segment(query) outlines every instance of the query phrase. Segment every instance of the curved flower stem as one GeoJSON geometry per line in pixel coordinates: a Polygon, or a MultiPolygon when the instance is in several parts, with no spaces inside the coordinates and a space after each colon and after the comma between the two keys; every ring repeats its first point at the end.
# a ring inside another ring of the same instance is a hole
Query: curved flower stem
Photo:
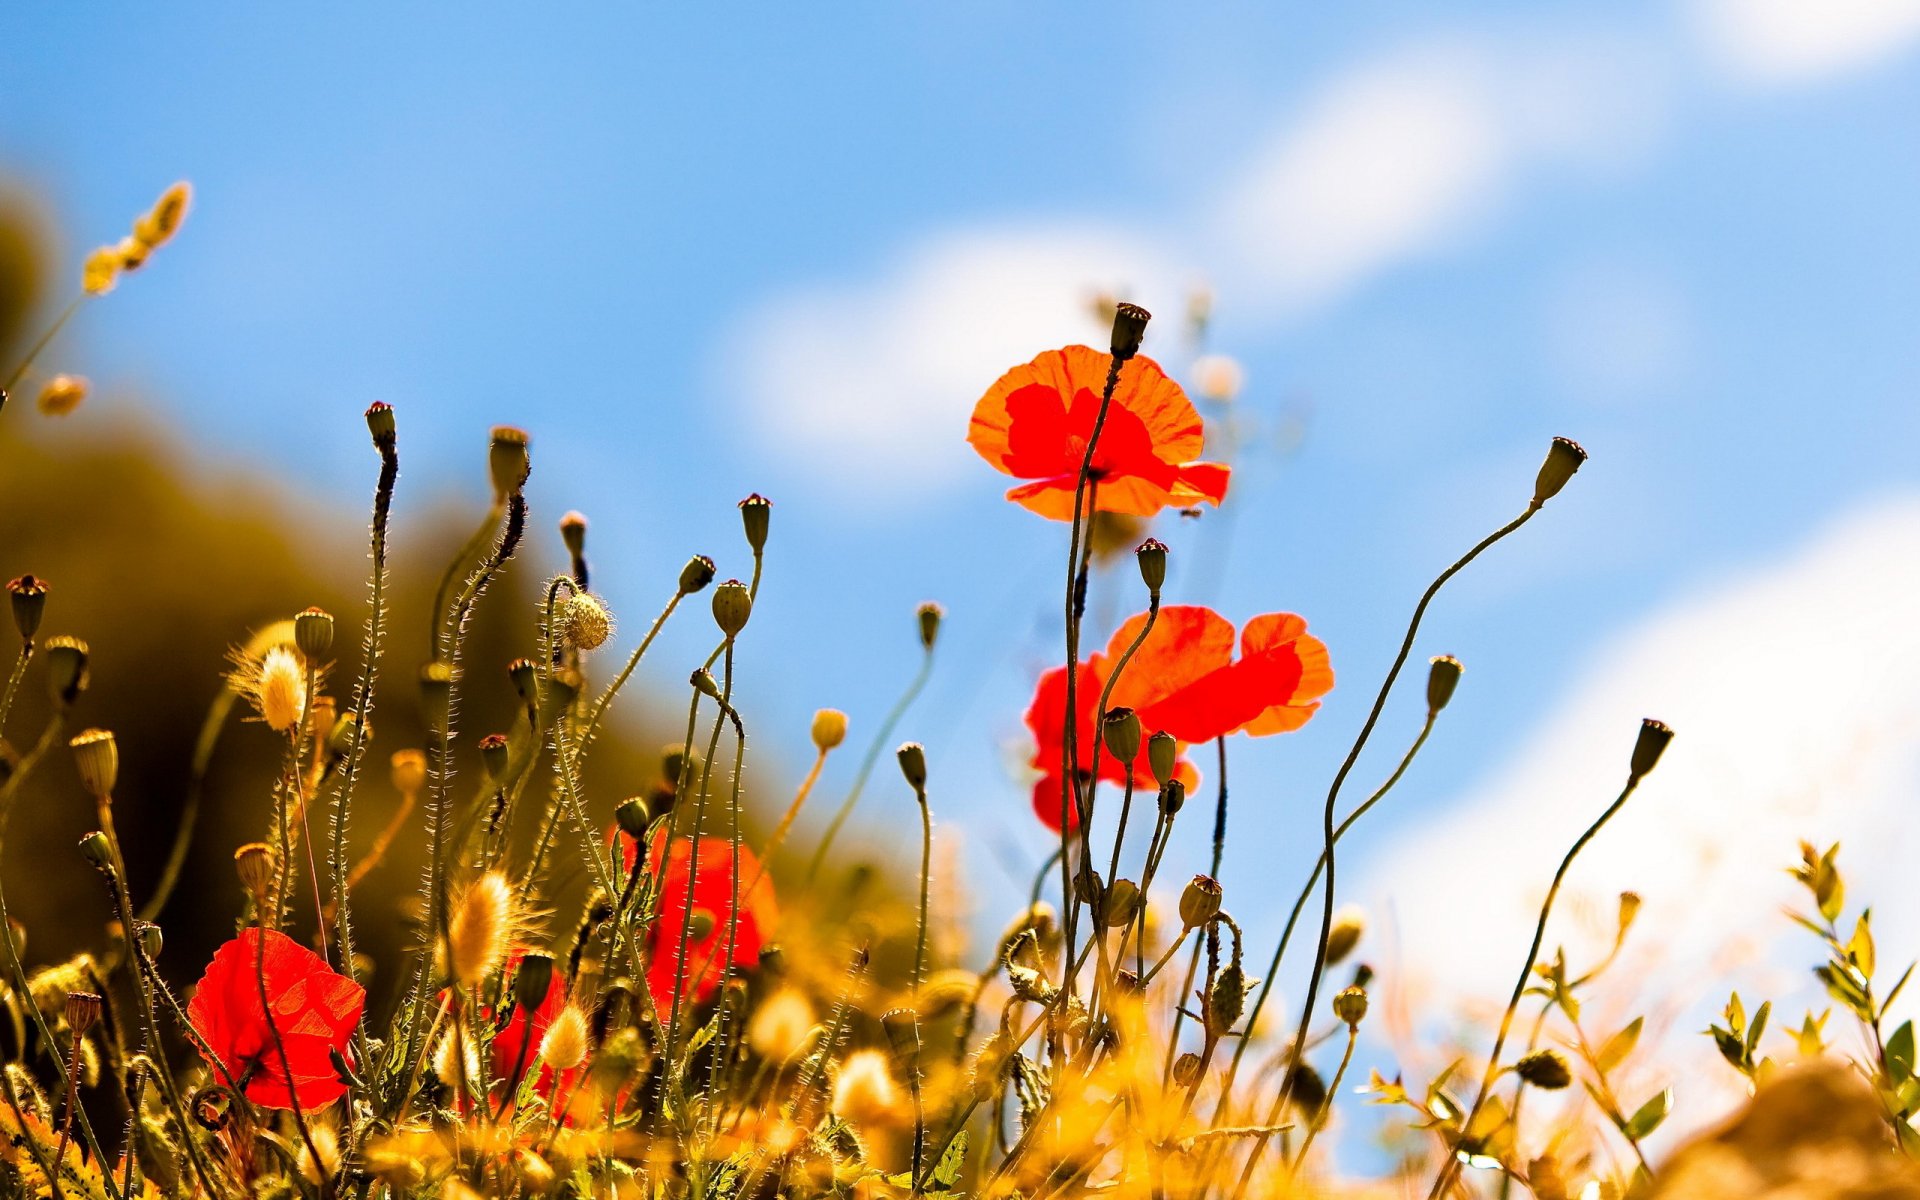
{"type": "MultiPolygon", "coordinates": [[[[1227,765],[1224,736],[1216,739],[1220,777],[1217,792],[1212,853],[1209,876],[1218,879],[1224,854],[1228,794],[1227,765]]],[[[1170,1035],[1164,1075],[1169,1080],[1182,1026],[1186,1016],[1184,1005],[1187,992],[1191,992],[1193,980],[1197,975],[1199,961],[1206,939],[1200,939],[1194,944],[1186,983],[1183,988],[1180,1005],[1176,1007],[1174,1022],[1170,1035]]]]}
{"type": "MultiPolygon", "coordinates": [[[[264,1017],[280,1060],[281,1069],[285,1077],[291,1109],[296,1127],[317,1170],[324,1161],[311,1133],[293,1076],[293,1069],[284,1038],[274,1014],[274,1001],[267,988],[264,970],[264,960],[267,930],[266,915],[263,909],[258,915],[258,934],[256,943],[255,974],[264,1017]]],[[[323,1176],[319,1182],[322,1200],[332,1196],[332,1176],[323,1176]]]]}
{"type": "Polygon", "coordinates": [[[887,715],[864,754],[848,794],[832,817],[810,861],[805,876],[806,885],[811,887],[840,831],[860,798],[870,775],[900,721],[928,682],[933,664],[933,648],[927,646],[919,669],[887,715]]]}
{"type": "Polygon", "coordinates": [[[139,913],[141,919],[151,921],[163,911],[177,884],[188,854],[214,750],[238,695],[229,687],[222,687],[209,707],[196,740],[187,786],[176,823],[174,838],[157,884],[139,913]]]}
{"type": "Polygon", "coordinates": [[[5,724],[10,713],[19,687],[35,649],[34,643],[30,639],[23,644],[17,656],[8,678],[3,695],[0,695],[0,733],[4,732],[5,724]]]}
{"type": "Polygon", "coordinates": [[[1305,1137],[1294,1161],[1296,1165],[1304,1165],[1314,1141],[1327,1122],[1335,1098],[1338,1094],[1340,1085],[1351,1062],[1357,1039],[1357,1025],[1349,1024],[1347,1042],[1340,1062],[1327,1092],[1327,1099],[1310,1123],[1305,1137]]]}
{"type": "Polygon", "coordinates": [[[688,878],[675,961],[674,993],[670,1012],[665,1069],[670,1073],[676,1068],[671,1051],[677,1046],[684,994],[687,989],[687,969],[698,876],[701,835],[710,793],[712,764],[729,710],[733,678],[732,638],[728,638],[725,648],[725,662],[719,700],[722,712],[716,716],[706,753],[701,764],[699,786],[692,823],[688,862],[688,878]]]}
{"type": "Polygon", "coordinates": [[[449,636],[448,628],[452,610],[449,601],[455,581],[464,565],[478,556],[493,537],[495,530],[507,512],[507,501],[503,496],[491,504],[483,520],[445,567],[437,585],[430,613],[429,636],[429,658],[436,661],[444,657],[443,648],[449,636]]]}
{"type": "Polygon", "coordinates": [[[912,1194],[916,1198],[923,1194],[926,1182],[923,1172],[926,1166],[927,1130],[922,1092],[921,1041],[918,1030],[921,995],[925,980],[930,917],[931,833],[930,807],[924,783],[914,783],[913,788],[920,815],[922,833],[917,932],[912,982],[914,1038],[909,1080],[914,1112],[914,1133],[911,1164],[912,1194]]]}
{"type": "Polygon", "coordinates": [[[4,407],[7,398],[40,355],[71,319],[91,294],[83,291],[69,303],[29,349],[25,356],[8,377],[4,385],[0,385],[0,407],[4,407]]]}
{"type": "Polygon", "coordinates": [[[631,654],[620,671],[596,700],[586,716],[579,737],[579,755],[583,757],[593,741],[605,711],[633,673],[663,627],[687,594],[684,590],[676,590],[662,611],[657,615],[643,639],[631,654]]]}
{"type": "MultiPolygon", "coordinates": [[[[1632,773],[1619,795],[1580,836],[1569,849],[1555,873],[1542,905],[1529,951],[1503,1016],[1476,1096],[1460,1122],[1462,1133],[1470,1128],[1500,1072],[1500,1057],[1541,948],[1547,923],[1565,877],[1578,854],[1621,809],[1636,789],[1642,776],[1632,773]]],[[[1438,1200],[1458,1169],[1458,1155],[1450,1150],[1429,1194],[1429,1200],[1438,1200]]]]}

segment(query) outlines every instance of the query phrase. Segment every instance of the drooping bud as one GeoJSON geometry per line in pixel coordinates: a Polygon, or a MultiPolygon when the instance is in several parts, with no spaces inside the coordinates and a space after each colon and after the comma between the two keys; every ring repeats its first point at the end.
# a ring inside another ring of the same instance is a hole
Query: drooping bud
{"type": "Polygon", "coordinates": [[[662,748],[662,775],[666,782],[677,787],[697,777],[703,764],[702,757],[699,751],[690,749],[678,744],[670,744],[662,748]]]}
{"type": "Polygon", "coordinates": [[[1643,723],[1631,757],[1630,772],[1632,778],[1636,781],[1651,772],[1657,765],[1674,735],[1672,729],[1662,722],[1647,718],[1643,723]]]}
{"type": "Polygon", "coordinates": [[[1555,437],[1550,445],[1549,452],[1537,476],[1533,504],[1536,508],[1559,493],[1589,456],[1575,441],[1562,437],[1555,437]]]}
{"type": "Polygon", "coordinates": [[[1525,1056],[1515,1062],[1512,1070],[1526,1083],[1544,1090],[1562,1090],[1572,1082],[1572,1073],[1566,1060],[1558,1051],[1551,1049],[1541,1049],[1525,1056]]]}
{"type": "Polygon", "coordinates": [[[498,426],[492,430],[489,451],[489,471],[497,503],[504,503],[511,496],[521,490],[530,474],[529,435],[523,430],[509,426],[498,426]]]}
{"type": "Polygon", "coordinates": [[[523,1012],[530,1013],[539,1008],[546,998],[550,988],[554,966],[552,958],[546,954],[528,953],[521,958],[514,980],[514,1001],[523,1012]]]}
{"type": "Polygon", "coordinates": [[[688,595],[698,593],[711,583],[716,574],[716,566],[712,559],[703,555],[696,555],[690,559],[681,572],[678,583],[679,594],[688,595]]]}
{"type": "Polygon", "coordinates": [[[1155,780],[1164,788],[1173,780],[1178,763],[1178,743],[1174,737],[1164,731],[1156,731],[1147,740],[1149,764],[1155,780]]]}
{"type": "Polygon", "coordinates": [[[1147,310],[1131,303],[1121,303],[1116,306],[1111,339],[1111,353],[1115,359],[1124,362],[1133,358],[1140,349],[1147,324],[1151,318],[1147,310]]]}
{"type": "Polygon", "coordinates": [[[598,598],[587,592],[575,592],[561,603],[557,617],[560,635],[565,643],[577,650],[591,651],[606,643],[612,632],[614,623],[611,614],[598,598]]]}
{"type": "Polygon", "coordinates": [[[745,537],[755,554],[759,554],[764,548],[769,533],[771,502],[756,492],[739,502],[745,537]]]}
{"type": "Polygon", "coordinates": [[[275,871],[273,851],[266,843],[255,842],[243,845],[235,851],[234,860],[236,873],[244,889],[260,908],[265,908],[272,889],[275,871]]]}
{"type": "Polygon", "coordinates": [[[478,745],[484,770],[490,782],[500,786],[504,781],[511,755],[510,741],[505,734],[493,733],[481,738],[478,745]]]}
{"type": "Polygon", "coordinates": [[[91,865],[103,873],[112,874],[114,867],[111,845],[105,835],[99,831],[93,831],[83,836],[78,845],[81,856],[91,865]]]}
{"type": "Polygon", "coordinates": [[[712,602],[714,619],[726,637],[734,638],[744,629],[751,615],[752,597],[747,585],[736,579],[721,583],[715,591],[712,602]]]}
{"type": "Polygon", "coordinates": [[[1144,583],[1152,596],[1158,596],[1165,581],[1168,553],[1168,547],[1157,539],[1149,538],[1136,548],[1136,560],[1144,583]]]}
{"type": "Polygon", "coordinates": [[[1427,700],[1430,716],[1443,710],[1451,700],[1463,672],[1463,665],[1450,654],[1431,658],[1427,692],[1427,700]]]}
{"type": "Polygon", "coordinates": [[[927,779],[927,767],[924,749],[919,743],[909,742],[900,746],[896,753],[900,768],[906,780],[913,789],[924,796],[924,790],[927,779]]]}
{"type": "Polygon", "coordinates": [[[418,679],[422,716],[429,729],[445,728],[450,718],[452,683],[452,665],[446,661],[437,659],[422,665],[418,679]]]}
{"type": "Polygon", "coordinates": [[[1217,881],[1208,876],[1196,874],[1183,890],[1179,903],[1179,912],[1184,926],[1189,929],[1198,928],[1206,924],[1220,913],[1223,895],[1223,889],[1217,881]]]}
{"type": "Polygon", "coordinates": [[[51,695],[61,705],[71,705],[87,688],[89,681],[89,651],[85,641],[66,635],[57,635],[45,643],[44,655],[48,664],[47,678],[51,695]]]}
{"type": "Polygon", "coordinates": [[[944,608],[936,602],[927,601],[919,605],[916,611],[920,639],[924,650],[930,651],[934,648],[944,615],[944,608]]]}
{"type": "Polygon", "coordinates": [[[721,695],[720,688],[710,672],[703,668],[697,668],[689,675],[689,682],[698,692],[710,698],[718,699],[721,695]]]}
{"type": "Polygon", "coordinates": [[[1364,1019],[1368,1011],[1369,1003],[1367,994],[1363,988],[1356,986],[1351,986],[1336,994],[1332,1003],[1335,1016],[1350,1027],[1357,1027],[1364,1019]]]}
{"type": "Polygon", "coordinates": [[[1102,735],[1107,750],[1118,762],[1131,767],[1139,752],[1141,744],[1142,728],[1138,716],[1132,708],[1117,707],[1107,711],[1102,721],[1102,735]]]}
{"type": "Polygon", "coordinates": [[[149,963],[157,961],[162,952],[164,941],[163,933],[160,926],[152,922],[138,922],[137,931],[137,944],[142,955],[149,963]]]}
{"type": "Polygon", "coordinates": [[[76,1039],[84,1037],[99,1020],[102,1010],[102,997],[92,992],[74,991],[66,994],[64,1012],[67,1025],[76,1039]]]}
{"type": "Polygon", "coordinates": [[[516,693],[525,705],[538,705],[539,687],[536,664],[526,658],[517,658],[508,663],[507,672],[516,693]]]}
{"type": "Polygon", "coordinates": [[[817,749],[823,753],[838,747],[846,737],[848,720],[845,712],[824,707],[815,713],[811,727],[812,740],[817,749]]]}
{"type": "Polygon", "coordinates": [[[41,623],[49,587],[45,581],[28,573],[7,583],[15,627],[24,641],[31,643],[41,623]]]}
{"type": "Polygon", "coordinates": [[[112,732],[96,728],[86,730],[71,739],[69,743],[82,784],[88,795],[98,800],[110,798],[117,782],[118,764],[117,742],[112,732]]]}
{"type": "Polygon", "coordinates": [[[1106,889],[1101,916],[1104,924],[1109,927],[1121,927],[1129,924],[1138,916],[1141,903],[1141,894],[1137,885],[1129,879],[1121,878],[1116,880],[1106,889]]]}
{"type": "Polygon", "coordinates": [[[331,614],[317,607],[310,607],[295,616],[295,646],[309,663],[317,663],[329,654],[334,640],[334,620],[331,614]]]}
{"type": "Polygon", "coordinates": [[[631,797],[621,803],[616,809],[616,819],[619,826],[625,834],[636,842],[643,840],[650,820],[650,814],[645,800],[640,797],[631,797]]]}

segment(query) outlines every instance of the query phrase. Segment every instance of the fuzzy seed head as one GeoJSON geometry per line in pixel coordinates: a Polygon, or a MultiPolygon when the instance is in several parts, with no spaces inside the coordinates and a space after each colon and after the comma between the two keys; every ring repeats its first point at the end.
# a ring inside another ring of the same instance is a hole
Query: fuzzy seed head
{"type": "Polygon", "coordinates": [[[72,413],[85,401],[90,391],[90,382],[84,377],[60,373],[48,379],[36,397],[36,405],[40,413],[47,416],[62,417],[72,413]]]}
{"type": "Polygon", "coordinates": [[[307,702],[305,667],[299,655],[289,644],[281,643],[270,646],[257,656],[249,650],[236,651],[233,657],[235,668],[230,677],[230,684],[252,704],[262,721],[276,732],[290,734],[297,729],[307,702]]]}
{"type": "Polygon", "coordinates": [[[299,1158],[299,1169],[302,1176],[316,1186],[336,1175],[340,1165],[340,1150],[337,1136],[331,1127],[315,1123],[308,1130],[313,1145],[308,1148],[303,1138],[299,1158]]]}
{"type": "Polygon", "coordinates": [[[468,989],[476,987],[503,962],[509,952],[511,937],[518,925],[513,887],[502,872],[490,871],[479,876],[468,885],[453,908],[448,927],[449,968],[454,979],[468,989]]]}
{"type": "Polygon", "coordinates": [[[82,287],[90,295],[99,296],[111,291],[116,286],[123,259],[116,246],[100,246],[89,254],[83,265],[82,274],[82,287]]]}
{"type": "Polygon", "coordinates": [[[817,749],[824,753],[837,747],[843,742],[847,732],[848,719],[845,713],[839,710],[824,708],[815,713],[811,728],[812,740],[817,749]]]}
{"type": "Polygon", "coordinates": [[[562,604],[558,616],[559,631],[564,641],[574,649],[588,651],[597,649],[607,641],[614,629],[614,621],[608,609],[597,597],[585,592],[571,594],[562,604]]]}
{"type": "Polygon", "coordinates": [[[804,1052],[811,1042],[811,1034],[815,1025],[815,1011],[805,994],[796,988],[786,987],[775,993],[759,1006],[748,1028],[748,1041],[755,1053],[774,1063],[783,1063],[804,1052]]]}
{"type": "Polygon", "coordinates": [[[857,1127],[888,1123],[898,1120],[905,1105],[900,1089],[893,1077],[886,1054],[880,1050],[867,1049],[853,1052],[842,1062],[834,1080],[831,1105],[833,1113],[857,1127]]]}
{"type": "Polygon", "coordinates": [[[472,1037],[449,1030],[435,1046],[432,1061],[433,1071],[443,1084],[457,1085],[463,1080],[473,1081],[481,1078],[477,1045],[472,1037]]]}
{"type": "Polygon", "coordinates": [[[589,1027],[587,1018],[583,1011],[569,1004],[555,1017],[542,1040],[539,1053],[543,1062],[555,1071],[569,1071],[579,1066],[586,1060],[589,1049],[589,1027]]]}
{"type": "Polygon", "coordinates": [[[134,239],[148,250],[155,249],[169,241],[179,230],[191,205],[192,193],[191,184],[181,180],[169,187],[159,198],[151,210],[136,220],[133,233],[134,239]]]}

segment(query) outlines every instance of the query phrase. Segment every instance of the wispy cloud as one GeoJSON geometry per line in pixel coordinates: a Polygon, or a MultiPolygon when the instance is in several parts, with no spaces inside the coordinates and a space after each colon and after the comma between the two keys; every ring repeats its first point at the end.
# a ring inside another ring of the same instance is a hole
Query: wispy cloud
{"type": "Polygon", "coordinates": [[[1696,27],[1709,57],[1718,67],[1747,82],[1772,85],[1812,82],[1875,66],[1920,45],[1920,0],[1697,0],[1694,9],[1696,27]]]}

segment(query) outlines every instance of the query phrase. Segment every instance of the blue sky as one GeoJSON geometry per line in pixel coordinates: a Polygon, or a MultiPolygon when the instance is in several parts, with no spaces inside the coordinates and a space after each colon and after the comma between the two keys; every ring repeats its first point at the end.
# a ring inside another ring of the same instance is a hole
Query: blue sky
{"type": "MultiPolygon", "coordinates": [[[[1210,347],[1245,364],[1236,516],[1163,526],[1177,558],[1169,599],[1214,603],[1230,616],[1297,610],[1331,646],[1340,688],[1302,734],[1235,748],[1228,906],[1266,930],[1283,895],[1232,883],[1309,862],[1320,790],[1361,719],[1415,596],[1440,565],[1521,506],[1550,435],[1581,439],[1594,461],[1546,514],[1445,595],[1418,650],[1468,662],[1459,703],[1398,802],[1408,814],[1472,812],[1607,672],[1608,654],[1683,607],[1803,554],[1840,520],[1912,494],[1919,421],[1920,14],[1911,0],[1697,0],[1683,4],[1215,5],[1203,13],[1145,4],[768,10],[724,21],[692,10],[528,18],[524,10],[414,6],[182,10],[14,7],[0,17],[0,169],[47,196],[75,263],[177,177],[194,181],[197,203],[182,239],[85,319],[56,357],[103,387],[75,422],[108,422],[138,404],[193,432],[210,472],[241,462],[278,477],[352,529],[372,471],[358,412],[378,398],[401,410],[406,510],[482,498],[485,427],[510,420],[534,432],[537,519],[588,512],[600,584],[635,636],[693,550],[743,573],[733,501],[757,488],[777,503],[768,579],[747,645],[742,691],[771,791],[797,772],[813,707],[848,709],[860,744],[913,668],[912,605],[935,597],[951,611],[936,682],[902,732],[933,747],[934,805],[966,841],[989,892],[1045,849],[1007,767],[1035,672],[1054,662],[1062,531],[1000,501],[1006,483],[961,444],[967,409],[1001,369],[1046,347],[1093,337],[1084,299],[1119,287],[1160,314],[1147,347],[1179,375],[1191,362],[1175,318],[1199,282],[1215,295],[1210,347]],[[1304,412],[1305,440],[1282,453],[1274,428],[1304,412]]],[[[1565,842],[1614,781],[1567,779],[1549,842],[1565,842]]],[[[1405,862],[1411,818],[1385,817],[1357,842],[1362,863],[1405,862]]],[[[694,621],[666,640],[651,675],[677,682],[711,634],[694,621]]],[[[1419,716],[1409,695],[1358,778],[1378,777],[1419,716]]],[[[1634,723],[1557,734],[1623,764],[1634,723]]],[[[1793,612],[1755,626],[1753,654],[1791,656],[1793,612]]],[[[878,786],[865,806],[883,831],[912,819],[901,789],[878,786]]],[[[1643,679],[1646,711],[1719,671],[1643,679]]]]}

